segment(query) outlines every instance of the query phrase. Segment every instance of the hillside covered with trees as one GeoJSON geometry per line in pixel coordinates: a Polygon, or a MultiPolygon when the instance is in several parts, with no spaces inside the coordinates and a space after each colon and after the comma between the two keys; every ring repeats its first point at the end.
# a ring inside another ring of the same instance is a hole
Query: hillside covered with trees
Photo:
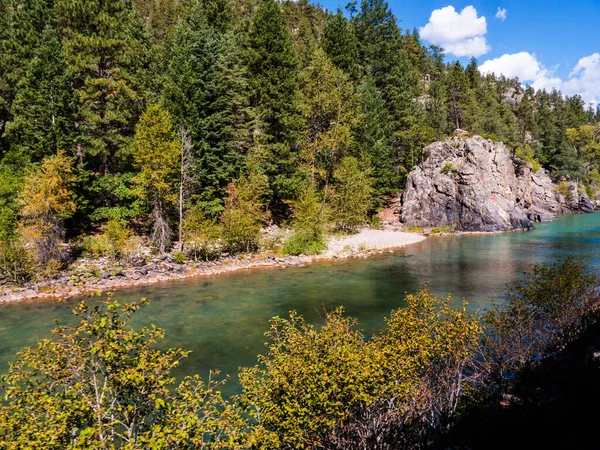
{"type": "Polygon", "coordinates": [[[479,72],[475,59],[466,66],[445,59],[443,48],[423,45],[416,30],[402,29],[384,0],[353,2],[333,13],[308,2],[263,0],[0,0],[0,273],[16,283],[51,275],[77,254],[123,256],[147,240],[159,254],[177,248],[182,255],[210,256],[216,241],[229,252],[254,251],[260,244],[260,230],[266,223],[289,224],[294,232],[284,246],[289,254],[317,252],[324,247],[323,235],[329,230],[349,232],[366,223],[388,197],[400,191],[411,168],[419,162],[423,147],[460,129],[506,143],[516,158],[582,184],[593,198],[600,180],[597,165],[600,155],[600,113],[586,106],[579,96],[563,97],[560,92],[535,91],[514,79],[479,72]]]}

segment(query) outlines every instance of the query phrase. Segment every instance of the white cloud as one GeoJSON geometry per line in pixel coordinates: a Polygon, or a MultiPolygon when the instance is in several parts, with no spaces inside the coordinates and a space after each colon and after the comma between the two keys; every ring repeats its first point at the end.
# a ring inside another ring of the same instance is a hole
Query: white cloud
{"type": "Polygon", "coordinates": [[[500,21],[505,21],[507,17],[507,10],[505,9],[501,9],[499,6],[495,16],[496,18],[502,20],[500,21]]]}
{"type": "Polygon", "coordinates": [[[502,74],[510,78],[518,77],[522,82],[530,82],[535,89],[560,90],[563,94],[571,96],[576,94],[581,95],[586,103],[598,105],[600,101],[600,52],[580,59],[569,75],[568,81],[563,80],[559,77],[555,76],[554,71],[544,66],[535,55],[527,52],[521,52],[514,54],[506,54],[494,59],[485,61],[479,68],[482,73],[494,73],[498,75],[502,74]]]}
{"type": "Polygon", "coordinates": [[[522,80],[534,80],[542,67],[535,55],[525,52],[513,54],[505,54],[498,58],[485,61],[479,68],[482,73],[494,73],[498,75],[503,74],[508,78],[518,77],[522,80]]]}
{"type": "Polygon", "coordinates": [[[595,103],[597,106],[600,102],[600,53],[595,53],[591,55],[580,59],[578,63],[569,75],[569,80],[564,83],[562,91],[569,95],[576,94],[580,94],[586,103],[595,103]]]}
{"type": "Polygon", "coordinates": [[[473,56],[477,57],[489,52],[491,48],[487,42],[485,35],[487,32],[487,23],[485,17],[478,17],[476,9],[472,6],[467,6],[459,14],[452,5],[433,11],[428,22],[425,26],[420,28],[420,32],[421,36],[432,44],[441,46],[449,53],[459,57],[466,56],[473,56]]]}

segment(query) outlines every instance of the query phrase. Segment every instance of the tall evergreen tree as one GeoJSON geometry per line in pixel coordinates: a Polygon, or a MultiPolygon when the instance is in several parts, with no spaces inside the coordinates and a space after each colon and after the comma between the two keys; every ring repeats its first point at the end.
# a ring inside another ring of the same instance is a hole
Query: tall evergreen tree
{"type": "Polygon", "coordinates": [[[535,116],[536,121],[534,138],[539,142],[539,146],[536,157],[543,164],[550,168],[554,165],[555,155],[561,148],[564,150],[566,147],[561,147],[566,131],[561,125],[559,118],[562,110],[562,102],[559,101],[559,96],[554,93],[549,93],[544,90],[536,92],[536,102],[538,106],[537,114],[535,116]]]}
{"type": "Polygon", "coordinates": [[[382,83],[398,61],[399,51],[401,47],[401,34],[394,17],[385,0],[362,0],[360,11],[353,21],[359,45],[359,56],[365,68],[369,70],[377,83],[382,83]]]}
{"type": "Polygon", "coordinates": [[[244,159],[243,154],[248,138],[244,134],[248,120],[246,82],[243,75],[238,47],[230,34],[221,35],[208,24],[201,5],[197,5],[192,10],[186,22],[180,23],[167,52],[169,63],[164,88],[164,102],[178,124],[184,125],[190,134],[196,157],[196,198],[211,215],[217,215],[222,208],[222,200],[230,181],[240,174],[244,159]]]}
{"type": "Polygon", "coordinates": [[[428,56],[427,49],[422,45],[419,32],[415,27],[412,32],[407,30],[402,39],[402,47],[409,60],[411,67],[416,71],[422,74],[426,73],[428,61],[427,60],[428,56]]]}
{"type": "Polygon", "coordinates": [[[526,144],[528,134],[533,128],[535,122],[534,113],[534,105],[531,98],[531,89],[527,89],[521,101],[517,106],[515,111],[517,122],[517,126],[519,141],[522,146],[526,144]]]}
{"type": "Polygon", "coordinates": [[[415,125],[418,119],[418,108],[414,100],[417,95],[418,80],[417,75],[403,46],[401,33],[394,16],[384,0],[363,0],[359,14],[354,19],[359,45],[359,54],[366,70],[372,75],[376,86],[384,98],[389,114],[394,144],[397,154],[395,164],[399,165],[403,164],[405,155],[413,140],[408,131],[415,125]]]}
{"type": "Polygon", "coordinates": [[[299,66],[294,50],[293,40],[282,16],[279,4],[274,0],[262,0],[255,13],[246,40],[246,54],[249,82],[251,90],[251,106],[254,108],[257,120],[257,128],[254,133],[266,153],[262,159],[262,165],[269,180],[276,204],[283,199],[292,197],[295,185],[292,179],[297,161],[297,141],[302,123],[302,118],[299,112],[298,99],[299,66]]]}
{"type": "Polygon", "coordinates": [[[446,93],[446,67],[443,61],[444,57],[443,51],[440,47],[434,46],[430,46],[427,54],[426,65],[426,70],[424,84],[425,95],[424,110],[424,123],[434,130],[435,138],[440,139],[446,135],[447,130],[446,93]]]}
{"type": "Polygon", "coordinates": [[[469,81],[461,64],[457,61],[449,67],[447,80],[448,86],[447,90],[448,98],[448,112],[451,126],[455,129],[469,129],[473,122],[472,109],[474,102],[473,94],[469,86],[469,81]]]}
{"type": "Polygon", "coordinates": [[[391,130],[387,111],[384,100],[375,85],[373,78],[368,75],[359,90],[360,95],[359,118],[354,131],[356,146],[356,157],[368,157],[372,166],[373,189],[376,195],[384,195],[393,193],[399,188],[399,176],[393,165],[394,159],[394,149],[391,143],[391,130]]]}
{"type": "Polygon", "coordinates": [[[6,135],[10,142],[10,149],[4,160],[21,167],[32,162],[39,162],[45,157],[54,154],[59,150],[71,151],[75,135],[75,123],[74,116],[76,104],[67,67],[61,53],[61,45],[53,31],[48,27],[43,33],[44,37],[42,44],[34,51],[34,57],[30,60],[26,75],[22,81],[11,108],[12,120],[7,124],[6,135]]]}
{"type": "Polygon", "coordinates": [[[10,110],[17,91],[18,84],[25,77],[29,62],[33,57],[34,53],[42,41],[42,35],[46,27],[50,24],[53,14],[53,0],[29,0],[25,1],[9,0],[1,0],[0,5],[0,154],[7,149],[7,144],[3,137],[6,124],[11,120],[10,110]]]}
{"type": "Polygon", "coordinates": [[[84,2],[77,0],[56,0],[56,14],[63,40],[63,51],[74,79],[74,86],[79,99],[78,121],[80,137],[80,148],[79,157],[104,174],[117,169],[126,161],[126,150],[133,134],[135,124],[143,107],[145,78],[149,75],[150,42],[131,0],[88,0],[84,2]]]}
{"type": "Polygon", "coordinates": [[[585,103],[580,95],[575,95],[566,98],[564,104],[565,104],[564,117],[564,127],[569,128],[576,128],[582,126],[588,122],[588,116],[585,110],[585,103]]]}
{"type": "Polygon", "coordinates": [[[349,25],[340,8],[338,8],[337,13],[328,16],[325,25],[321,42],[323,48],[329,58],[335,65],[343,70],[347,73],[354,79],[358,79],[360,72],[360,67],[358,63],[358,45],[356,37],[352,29],[349,25]]]}

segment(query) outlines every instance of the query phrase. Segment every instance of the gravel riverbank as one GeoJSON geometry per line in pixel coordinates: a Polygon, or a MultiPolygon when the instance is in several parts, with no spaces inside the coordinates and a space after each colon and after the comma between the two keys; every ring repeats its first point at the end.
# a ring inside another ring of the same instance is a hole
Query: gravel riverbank
{"type": "Polygon", "coordinates": [[[183,279],[199,276],[208,276],[255,268],[279,266],[303,266],[316,260],[337,259],[368,256],[419,242],[426,238],[420,234],[386,230],[377,230],[365,229],[354,235],[331,238],[326,251],[322,255],[280,256],[264,253],[226,257],[216,261],[200,261],[177,264],[168,256],[156,257],[148,260],[141,258],[124,268],[105,258],[93,260],[81,259],[71,269],[52,280],[37,283],[18,288],[5,286],[0,287],[0,303],[37,298],[67,298],[81,295],[133,286],[151,284],[163,281],[183,279]]]}

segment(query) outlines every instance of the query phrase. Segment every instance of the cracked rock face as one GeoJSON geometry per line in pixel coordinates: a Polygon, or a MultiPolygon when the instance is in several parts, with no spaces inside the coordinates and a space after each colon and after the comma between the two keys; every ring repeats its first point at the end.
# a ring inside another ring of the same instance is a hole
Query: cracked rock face
{"type": "Polygon", "coordinates": [[[452,227],[464,231],[505,231],[531,228],[531,221],[546,221],[559,214],[584,210],[591,204],[585,195],[579,195],[573,184],[574,195],[568,201],[561,195],[555,192],[556,186],[542,168],[536,174],[527,166],[513,161],[510,153],[502,143],[495,143],[478,136],[466,138],[459,136],[427,146],[424,150],[422,163],[413,169],[409,175],[406,188],[402,198],[401,221],[409,226],[428,227],[452,227]]]}

